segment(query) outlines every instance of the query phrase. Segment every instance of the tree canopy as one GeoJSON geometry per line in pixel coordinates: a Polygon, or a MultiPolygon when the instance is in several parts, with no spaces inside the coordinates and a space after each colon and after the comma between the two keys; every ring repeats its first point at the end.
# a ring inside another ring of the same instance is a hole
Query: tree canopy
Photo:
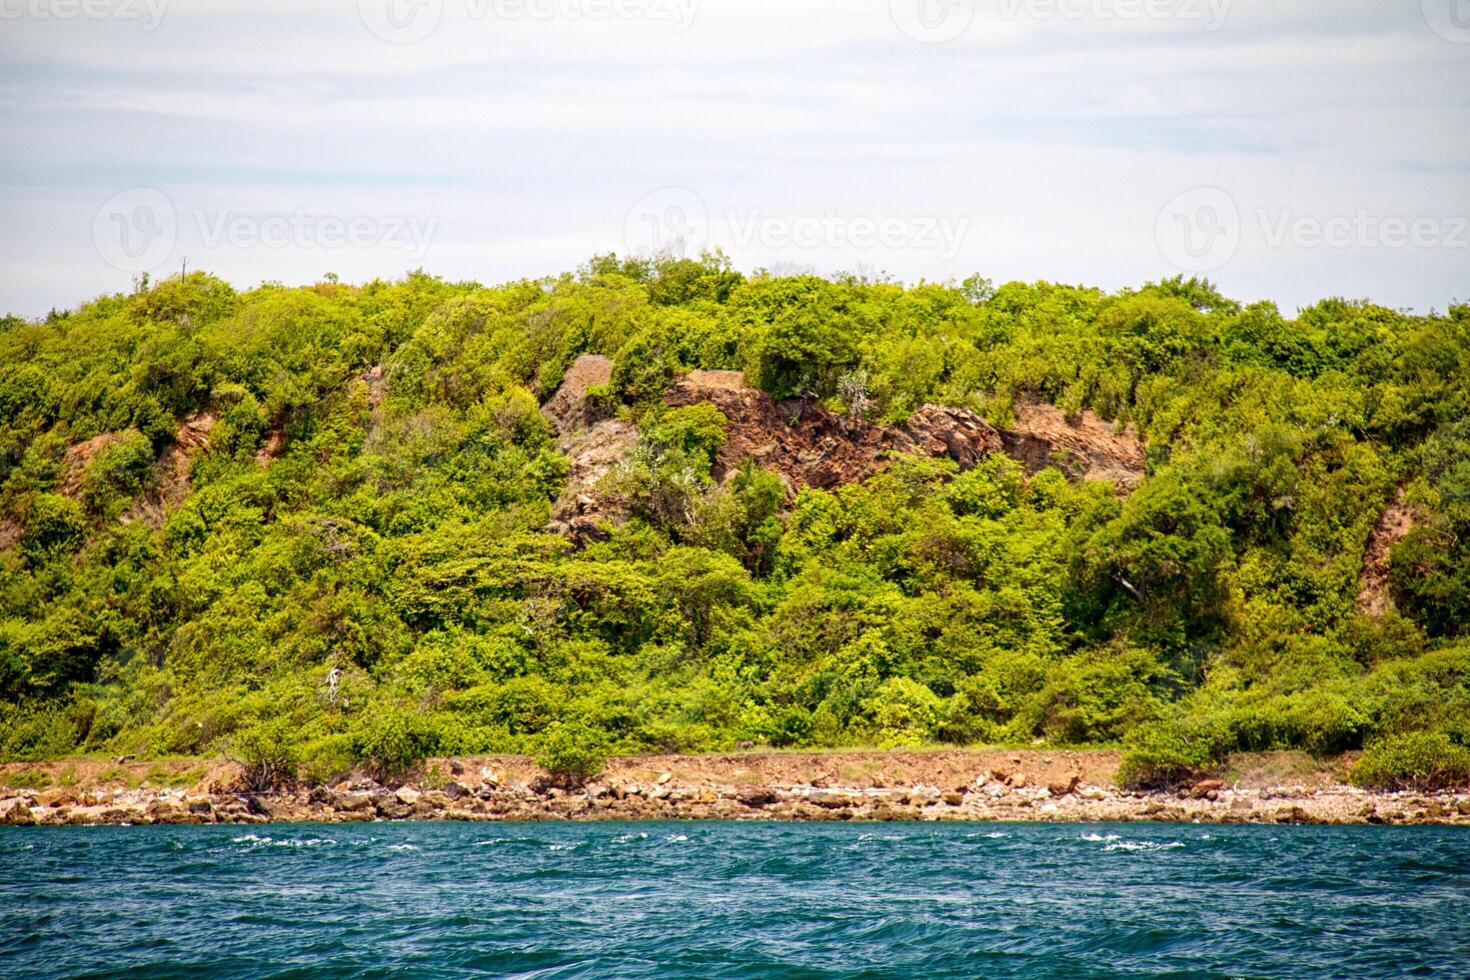
{"type": "Polygon", "coordinates": [[[565,752],[569,731],[599,752],[944,743],[1127,744],[1141,781],[1243,750],[1293,747],[1326,754],[1422,732],[1459,753],[1470,740],[1470,309],[1418,315],[1329,298],[1288,320],[1271,303],[1237,304],[1203,281],[1178,278],[1117,292],[1047,283],[920,283],[739,273],[719,254],[695,260],[598,257],[573,274],[488,287],[414,273],[399,281],[238,290],[200,271],[33,320],[0,320],[0,758],[27,759],[103,750],[147,754],[251,752],[324,777],[361,763],[392,768],[431,753],[565,752]],[[1003,429],[1024,397],[1134,427],[1146,446],[1146,474],[1134,493],[1051,468],[1031,473],[999,453],[964,471],[949,461],[903,456],[862,483],[793,493],[751,460],[723,483],[710,476],[727,420],[709,404],[670,409],[659,397],[681,371],[735,369],[777,398],[800,397],[883,424],[901,421],[927,402],[971,408],[1003,429]],[[570,467],[541,408],[575,358],[589,352],[614,359],[601,409],[638,424],[638,446],[616,481],[633,517],[583,547],[546,528],[570,467]],[[1372,560],[1386,568],[1376,606],[1359,596],[1372,560]],[[1391,508],[1405,526],[1386,538],[1379,524],[1391,508]]]}

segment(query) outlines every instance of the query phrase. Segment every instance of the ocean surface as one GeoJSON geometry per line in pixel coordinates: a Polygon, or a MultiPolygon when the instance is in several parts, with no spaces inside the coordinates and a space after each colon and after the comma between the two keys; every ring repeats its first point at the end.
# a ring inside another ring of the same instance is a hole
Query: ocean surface
{"type": "Polygon", "coordinates": [[[1129,825],[653,823],[633,824],[384,824],[0,829],[0,976],[7,977],[529,977],[1063,977],[1158,976],[1283,977],[1470,976],[1470,829],[1129,825]]]}

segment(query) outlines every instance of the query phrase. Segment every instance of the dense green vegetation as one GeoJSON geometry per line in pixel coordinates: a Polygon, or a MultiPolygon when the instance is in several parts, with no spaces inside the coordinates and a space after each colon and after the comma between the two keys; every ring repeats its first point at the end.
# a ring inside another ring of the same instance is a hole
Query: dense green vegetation
{"type": "Polygon", "coordinates": [[[93,751],[144,755],[227,752],[264,772],[325,776],[359,763],[392,770],[430,753],[532,751],[574,775],[609,751],[990,742],[1125,743],[1131,779],[1168,783],[1240,749],[1298,748],[1325,755],[1423,731],[1414,752],[1470,746],[1470,306],[1418,317],[1359,302],[1327,300],[1287,320],[1270,304],[1238,305],[1200,281],[1177,279],[1117,293],[1043,283],[900,284],[856,278],[743,276],[717,256],[698,261],[597,259],[575,274],[490,288],[413,274],[402,282],[236,290],[199,272],[32,321],[0,320],[0,759],[30,759],[93,751]],[[710,405],[668,410],[659,395],[681,369],[736,368],[777,396],[803,394],[881,422],[901,419],[927,401],[971,407],[1003,427],[1019,392],[1135,426],[1147,442],[1148,476],[1131,496],[1051,469],[1030,477],[1003,455],[962,473],[950,462],[904,457],[864,483],[788,497],[778,478],[751,465],[720,486],[708,474],[726,420],[710,405]],[[613,381],[592,398],[640,423],[639,449],[611,483],[635,517],[584,549],[543,529],[569,469],[539,408],[582,352],[614,357],[613,381]],[[1356,599],[1369,534],[1397,491],[1415,516],[1413,530],[1391,550],[1392,612],[1363,615],[1356,599]],[[177,479],[181,422],[205,414],[214,423],[184,485],[177,479]]]}

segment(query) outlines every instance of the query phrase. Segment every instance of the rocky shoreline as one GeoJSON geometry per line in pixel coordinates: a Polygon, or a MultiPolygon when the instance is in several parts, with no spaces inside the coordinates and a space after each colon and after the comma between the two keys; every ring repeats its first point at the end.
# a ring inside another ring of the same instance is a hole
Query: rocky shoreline
{"type": "Polygon", "coordinates": [[[266,793],[245,792],[231,785],[239,774],[219,765],[195,787],[59,786],[0,789],[0,825],[24,826],[183,824],[408,820],[503,821],[576,820],[736,820],[973,821],[1426,824],[1470,826],[1470,793],[1372,793],[1338,782],[1321,772],[1274,784],[1261,778],[1211,779],[1173,793],[1136,793],[1119,790],[1103,777],[1112,767],[1106,754],[1066,753],[1057,758],[956,751],[936,754],[676,756],[616,760],[603,775],[574,790],[552,786],[528,759],[514,758],[436,760],[410,779],[384,784],[362,776],[327,785],[266,793]],[[915,769],[927,771],[933,779],[907,778],[915,769]]]}

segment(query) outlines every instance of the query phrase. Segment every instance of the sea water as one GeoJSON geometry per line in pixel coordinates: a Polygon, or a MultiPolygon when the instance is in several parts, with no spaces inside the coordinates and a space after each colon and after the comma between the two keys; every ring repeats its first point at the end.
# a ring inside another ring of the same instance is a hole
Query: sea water
{"type": "Polygon", "coordinates": [[[0,828],[0,977],[536,977],[1068,977],[1151,976],[1287,977],[1470,976],[1470,829],[1204,825],[716,823],[377,824],[174,827],[0,828]]]}

